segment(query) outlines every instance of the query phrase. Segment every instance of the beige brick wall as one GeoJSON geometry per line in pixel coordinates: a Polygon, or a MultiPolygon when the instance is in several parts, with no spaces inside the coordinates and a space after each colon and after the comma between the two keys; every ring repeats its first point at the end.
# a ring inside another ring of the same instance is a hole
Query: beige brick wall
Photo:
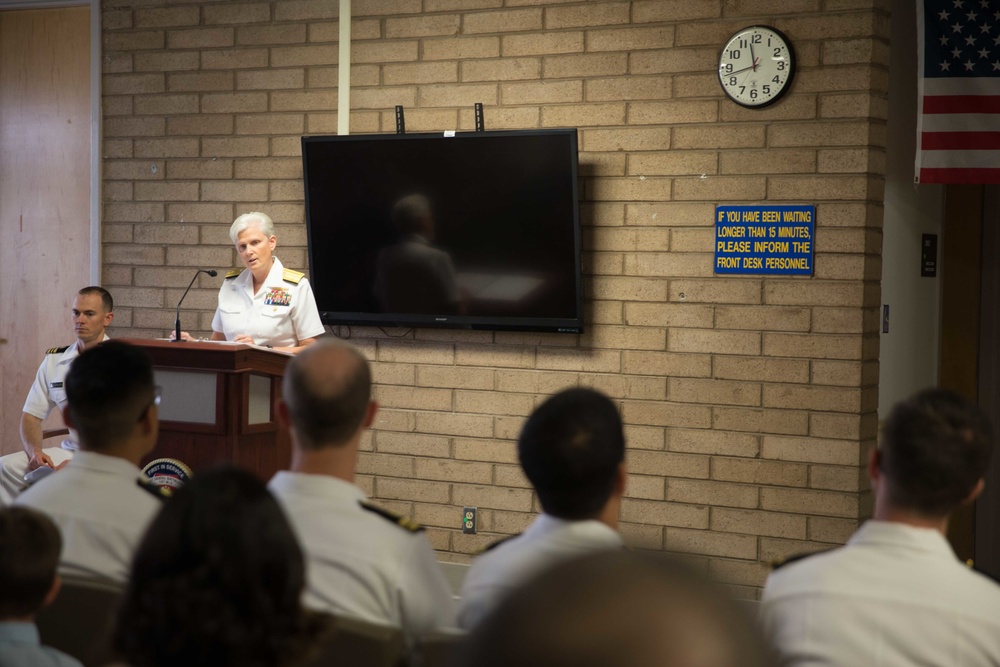
{"type": "MultiPolygon", "coordinates": [[[[573,385],[598,387],[619,402],[627,425],[632,480],[622,512],[623,532],[636,547],[687,553],[740,596],[756,596],[770,559],[841,543],[871,507],[859,464],[875,441],[882,202],[887,104],[888,2],[803,0],[603,1],[481,0],[354,0],[351,126],[354,132],[392,132],[395,104],[405,104],[409,131],[472,129],[472,103],[484,102],[489,129],[579,126],[588,331],[582,335],[418,330],[400,339],[357,327],[352,336],[373,362],[382,412],[363,449],[360,482],[376,499],[423,522],[443,557],[461,561],[493,539],[523,529],[539,507],[516,464],[514,440],[525,416],[550,392],[573,385]],[[715,277],[712,268],[714,205],[765,201],[816,204],[816,271],[812,278],[715,277]],[[724,100],[714,72],[717,51],[736,28],[757,23],[773,24],[791,37],[801,64],[790,95],[771,108],[749,111],[724,100]],[[466,537],[457,530],[463,504],[480,507],[481,534],[466,537]]],[[[226,227],[238,212],[268,210],[279,226],[279,255],[289,267],[306,267],[299,135],[335,132],[337,119],[338,4],[327,0],[198,3],[173,0],[104,0],[104,281],[119,301],[116,336],[163,336],[172,324],[171,307],[195,266],[236,266],[226,227]]],[[[201,277],[185,304],[188,328],[208,332],[219,280],[201,277]]]]}

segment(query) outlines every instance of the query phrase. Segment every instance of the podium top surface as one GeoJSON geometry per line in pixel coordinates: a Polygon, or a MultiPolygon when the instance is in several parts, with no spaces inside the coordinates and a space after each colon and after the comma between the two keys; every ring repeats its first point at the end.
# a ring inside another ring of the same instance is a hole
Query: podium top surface
{"type": "Polygon", "coordinates": [[[222,372],[256,372],[270,375],[283,376],[285,367],[293,355],[246,344],[186,341],[178,342],[154,339],[131,339],[127,338],[118,340],[141,347],[149,354],[155,367],[222,372]]]}

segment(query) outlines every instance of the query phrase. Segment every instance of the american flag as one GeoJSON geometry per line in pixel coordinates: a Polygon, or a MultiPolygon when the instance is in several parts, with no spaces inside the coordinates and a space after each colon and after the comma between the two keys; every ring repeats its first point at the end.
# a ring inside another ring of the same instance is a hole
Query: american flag
{"type": "Polygon", "coordinates": [[[918,33],[922,70],[919,82],[918,144],[915,181],[919,183],[959,183],[1000,184],[1000,0],[918,0],[918,33]]]}

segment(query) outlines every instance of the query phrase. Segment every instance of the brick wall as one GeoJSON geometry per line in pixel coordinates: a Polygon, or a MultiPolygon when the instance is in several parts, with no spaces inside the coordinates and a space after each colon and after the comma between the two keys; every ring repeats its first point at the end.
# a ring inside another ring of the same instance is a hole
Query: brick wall
{"type": "MultiPolygon", "coordinates": [[[[354,0],[351,128],[354,133],[393,131],[395,103],[406,105],[409,131],[472,129],[474,101],[485,103],[488,128],[580,127],[587,318],[585,335],[419,330],[399,340],[374,329],[353,328],[353,337],[373,362],[382,411],[360,459],[362,486],[389,507],[417,517],[444,558],[462,560],[494,539],[523,529],[538,507],[517,465],[514,439],[525,416],[547,393],[571,385],[596,386],[618,400],[627,423],[631,475],[622,531],[636,547],[685,552],[740,595],[755,596],[771,559],[841,543],[870,508],[860,464],[876,433],[878,318],[888,50],[888,3],[881,0],[644,0],[632,2],[509,0],[354,0]],[[810,278],[714,277],[712,215],[716,203],[816,203],[815,275],[810,278]],[[723,99],[714,69],[720,45],[738,28],[757,23],[772,24],[791,36],[801,65],[790,94],[773,108],[747,111],[723,99]],[[481,533],[470,537],[457,530],[463,504],[480,507],[481,533]]],[[[115,335],[162,336],[173,326],[172,309],[195,266],[238,266],[226,232],[237,213],[265,209],[278,223],[279,256],[290,267],[306,267],[299,136],[337,131],[337,3],[330,0],[187,3],[175,0],[104,0],[104,280],[119,304],[115,335]]],[[[186,301],[188,328],[209,331],[219,280],[202,277],[186,301]]]]}

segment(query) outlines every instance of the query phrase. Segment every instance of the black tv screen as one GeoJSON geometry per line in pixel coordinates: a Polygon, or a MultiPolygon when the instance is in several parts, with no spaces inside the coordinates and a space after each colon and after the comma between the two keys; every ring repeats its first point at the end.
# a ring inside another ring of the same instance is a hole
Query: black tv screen
{"type": "Polygon", "coordinates": [[[322,320],[327,324],[553,331],[576,333],[582,332],[582,302],[578,192],[577,130],[573,129],[380,135],[307,136],[302,138],[309,259],[312,283],[322,320]]]}

